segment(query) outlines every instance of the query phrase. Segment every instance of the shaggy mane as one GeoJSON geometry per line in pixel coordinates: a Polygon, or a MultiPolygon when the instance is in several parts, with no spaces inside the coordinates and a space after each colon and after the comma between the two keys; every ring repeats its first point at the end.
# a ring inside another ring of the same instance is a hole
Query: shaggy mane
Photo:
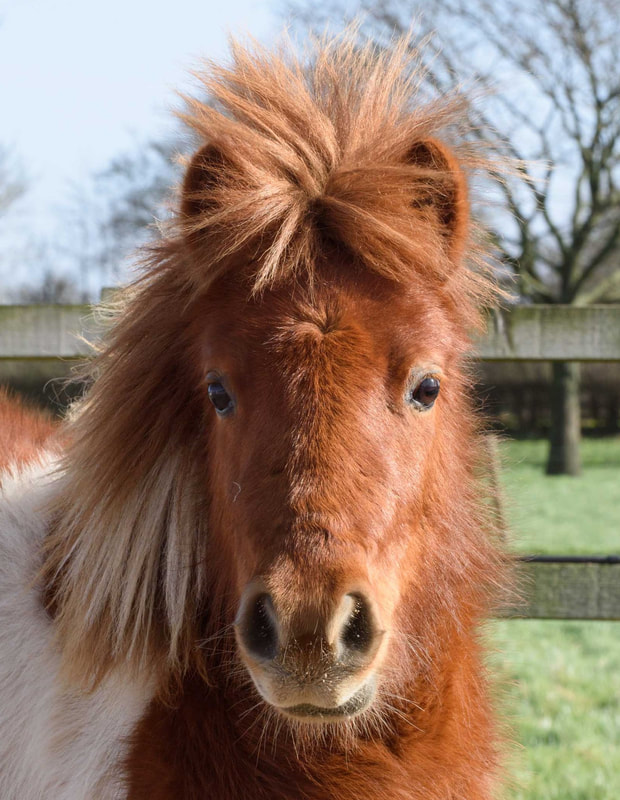
{"type": "MultiPolygon", "coordinates": [[[[117,319],[91,369],[95,382],[68,425],[70,443],[62,465],[42,576],[63,652],[66,678],[94,687],[111,669],[124,665],[137,672],[182,676],[189,668],[201,669],[199,638],[210,592],[201,560],[205,541],[206,500],[200,472],[207,452],[205,413],[196,337],[191,337],[194,304],[226,270],[249,270],[248,293],[264,291],[279,282],[315,280],[317,263],[335,250],[391,280],[439,285],[458,327],[466,328],[476,322],[478,305],[492,295],[491,284],[473,262],[479,261],[473,242],[464,240],[460,252],[451,252],[442,240],[427,200],[448,194],[451,177],[442,165],[421,163],[412,154],[412,143],[457,135],[464,104],[457,98],[422,106],[418,87],[423,76],[419,59],[408,38],[397,43],[389,53],[356,46],[350,33],[343,39],[320,42],[303,62],[284,47],[277,55],[232,44],[233,61],[227,68],[211,65],[199,77],[211,102],[190,99],[184,119],[203,144],[188,166],[179,209],[165,237],[145,259],[145,273],[128,291],[117,319]]],[[[485,165],[480,155],[452,145],[461,171],[485,165]]]]}

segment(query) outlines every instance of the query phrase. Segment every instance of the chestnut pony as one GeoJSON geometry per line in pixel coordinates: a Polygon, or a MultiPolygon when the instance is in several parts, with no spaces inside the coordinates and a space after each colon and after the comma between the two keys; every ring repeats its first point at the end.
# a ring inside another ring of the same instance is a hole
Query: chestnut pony
{"type": "Polygon", "coordinates": [[[493,295],[490,283],[472,261],[466,177],[477,158],[446,142],[460,111],[455,100],[423,105],[415,90],[421,74],[406,40],[386,54],[355,47],[348,37],[318,45],[305,65],[283,47],[275,55],[234,45],[231,66],[211,66],[202,78],[210,103],[190,99],[186,119],[201,143],[187,167],[175,219],[146,259],[144,275],[133,284],[92,369],[93,385],[63,427],[64,444],[37,450],[4,473],[0,521],[0,796],[5,800],[124,798],[131,800],[406,800],[481,800],[494,794],[499,748],[476,631],[504,574],[477,482],[478,442],[471,385],[463,365],[480,305],[493,295]]]}

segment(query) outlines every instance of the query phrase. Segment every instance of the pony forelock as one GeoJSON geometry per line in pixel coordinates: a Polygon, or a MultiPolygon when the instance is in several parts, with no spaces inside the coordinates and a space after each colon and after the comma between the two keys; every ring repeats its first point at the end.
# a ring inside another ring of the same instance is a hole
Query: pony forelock
{"type": "Polygon", "coordinates": [[[484,259],[469,229],[459,232],[470,269],[459,270],[437,235],[437,224],[418,213],[429,196],[446,199],[450,183],[478,169],[489,169],[488,151],[472,145],[467,133],[467,98],[458,92],[431,100],[421,89],[426,73],[421,53],[409,35],[380,50],[373,42],[360,44],[353,28],[338,36],[316,40],[301,58],[287,40],[273,53],[255,43],[247,48],[233,41],[231,62],[226,67],[209,62],[196,74],[200,89],[199,97],[186,97],[186,110],[179,115],[197,137],[199,150],[189,162],[181,199],[183,212],[173,224],[180,237],[195,244],[189,277],[200,290],[218,273],[238,263],[237,255],[253,264],[253,287],[255,292],[301,274],[309,280],[329,245],[359,261],[364,267],[396,281],[451,279],[457,271],[460,290],[483,298],[494,290],[485,276],[484,259]],[[414,157],[416,146],[439,139],[454,152],[460,176],[453,174],[452,166],[414,157]]]}

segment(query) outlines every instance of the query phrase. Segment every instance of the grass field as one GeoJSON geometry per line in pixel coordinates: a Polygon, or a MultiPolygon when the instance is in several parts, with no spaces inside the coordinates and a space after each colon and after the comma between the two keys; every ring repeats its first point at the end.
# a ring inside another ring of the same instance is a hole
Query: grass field
{"type": "MultiPolygon", "coordinates": [[[[494,671],[499,675],[504,694],[500,701],[519,744],[514,754],[512,773],[515,785],[509,797],[521,800],[615,800],[620,797],[620,622],[522,621],[494,621],[488,629],[495,652],[493,657],[494,671]]],[[[583,441],[584,474],[581,478],[544,477],[545,441],[503,442],[504,482],[515,549],[524,552],[559,553],[620,553],[620,438],[583,441]]]]}
{"type": "Polygon", "coordinates": [[[620,553],[620,437],[597,439],[584,439],[582,445],[583,475],[578,478],[563,476],[546,477],[543,473],[548,443],[543,440],[507,441],[502,444],[503,473],[508,513],[515,548],[522,552],[580,554],[620,553]]]}

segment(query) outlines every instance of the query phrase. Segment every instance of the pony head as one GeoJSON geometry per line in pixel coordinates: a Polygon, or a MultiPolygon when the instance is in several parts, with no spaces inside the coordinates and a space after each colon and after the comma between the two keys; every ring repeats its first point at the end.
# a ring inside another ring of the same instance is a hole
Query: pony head
{"type": "Polygon", "coordinates": [[[68,675],[96,682],[115,667],[154,672],[165,682],[196,670],[212,681],[235,660],[263,701],[286,717],[309,722],[339,722],[390,701],[468,630],[484,609],[484,587],[493,560],[491,546],[480,529],[469,383],[461,366],[480,302],[491,295],[490,283],[472,266],[466,176],[477,158],[445,143],[462,109],[458,100],[421,105],[415,93],[420,70],[407,40],[380,54],[346,40],[320,44],[309,65],[297,62],[286,50],[276,55],[234,47],[234,62],[202,76],[211,102],[191,100],[186,118],[202,142],[187,166],[174,227],[150,255],[144,276],[134,286],[95,366],[96,380],[73,421],[44,565],[68,675]]]}

